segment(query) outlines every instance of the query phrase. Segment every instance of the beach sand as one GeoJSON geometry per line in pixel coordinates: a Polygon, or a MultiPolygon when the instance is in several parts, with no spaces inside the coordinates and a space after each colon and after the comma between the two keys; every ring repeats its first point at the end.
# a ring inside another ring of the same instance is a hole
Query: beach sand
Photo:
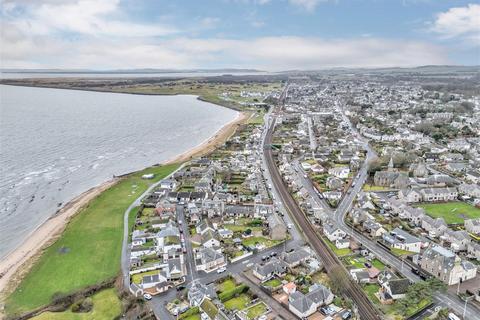
{"type": "MultiPolygon", "coordinates": [[[[71,218],[92,200],[104,191],[118,182],[120,177],[106,182],[83,193],[69,202],[53,216],[43,223],[28,236],[23,243],[4,258],[0,263],[0,301],[4,300],[8,294],[14,290],[21,280],[41,255],[43,250],[54,242],[60,237],[67,224],[71,218]]],[[[236,119],[226,124],[211,137],[199,145],[178,156],[165,162],[167,164],[187,161],[193,158],[202,156],[211,152],[221,145],[233,135],[240,124],[244,123],[252,114],[244,112],[239,112],[236,119]]]]}

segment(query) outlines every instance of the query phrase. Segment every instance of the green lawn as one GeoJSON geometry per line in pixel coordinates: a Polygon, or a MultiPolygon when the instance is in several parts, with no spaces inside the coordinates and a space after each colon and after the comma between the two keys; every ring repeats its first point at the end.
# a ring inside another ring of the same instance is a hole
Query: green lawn
{"type": "Polygon", "coordinates": [[[132,278],[132,282],[138,284],[139,284],[142,282],[143,276],[159,274],[159,270],[153,270],[151,271],[144,272],[136,274],[135,274],[131,276],[132,278]]]}
{"type": "Polygon", "coordinates": [[[249,295],[245,294],[242,294],[237,297],[231,299],[225,302],[224,305],[227,310],[242,310],[250,303],[251,299],[249,295]]]}
{"type": "Polygon", "coordinates": [[[69,309],[63,312],[45,312],[31,319],[33,320],[85,320],[89,319],[102,320],[110,320],[120,315],[123,308],[114,288],[101,291],[92,296],[93,306],[92,312],[84,313],[74,313],[69,309]]]}
{"type": "Polygon", "coordinates": [[[447,224],[452,224],[456,223],[463,224],[465,219],[471,219],[480,218],[480,209],[463,202],[454,202],[443,203],[427,204],[422,204],[418,206],[423,208],[430,217],[436,218],[440,217],[444,218],[447,224]]]}
{"type": "Polygon", "coordinates": [[[265,245],[267,247],[271,247],[276,245],[282,242],[282,240],[274,240],[268,239],[264,237],[249,237],[251,238],[244,239],[242,242],[243,245],[249,247],[247,246],[255,245],[258,243],[265,245]]]}
{"type": "Polygon", "coordinates": [[[413,252],[405,250],[394,248],[392,248],[391,251],[395,256],[406,256],[415,254],[415,252],[413,252]]]}
{"type": "Polygon", "coordinates": [[[218,291],[223,292],[229,291],[235,289],[236,285],[235,281],[233,279],[229,278],[227,279],[218,285],[218,291]]]}
{"type": "Polygon", "coordinates": [[[262,285],[269,287],[273,287],[273,288],[277,287],[281,285],[281,281],[279,279],[275,278],[274,279],[267,281],[262,285]]]}
{"type": "Polygon", "coordinates": [[[368,284],[364,286],[363,285],[363,289],[367,294],[367,295],[372,302],[372,303],[377,304],[381,303],[380,302],[378,298],[377,298],[375,294],[377,293],[380,287],[378,284],[368,284]]]}
{"type": "Polygon", "coordinates": [[[248,319],[254,319],[264,314],[268,309],[264,302],[260,302],[250,307],[246,310],[248,319]]]}
{"type": "Polygon", "coordinates": [[[53,294],[58,292],[69,293],[114,277],[120,272],[120,260],[123,235],[123,220],[124,212],[131,202],[148,188],[153,183],[163,178],[177,168],[178,164],[165,166],[150,168],[127,177],[103,193],[94,200],[71,220],[62,236],[51,246],[47,248],[39,260],[13,293],[7,298],[6,309],[8,315],[21,313],[48,304],[51,300],[53,294]],[[155,173],[155,179],[147,180],[140,178],[144,173],[155,173]]]}

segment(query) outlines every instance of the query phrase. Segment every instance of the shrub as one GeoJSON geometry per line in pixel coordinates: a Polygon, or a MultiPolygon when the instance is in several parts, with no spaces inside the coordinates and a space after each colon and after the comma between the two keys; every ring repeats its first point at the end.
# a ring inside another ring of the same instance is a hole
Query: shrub
{"type": "Polygon", "coordinates": [[[249,287],[247,285],[243,284],[240,285],[231,290],[225,291],[219,294],[218,298],[219,298],[221,302],[225,302],[225,301],[229,300],[237,295],[238,295],[247,291],[248,291],[249,287]]]}

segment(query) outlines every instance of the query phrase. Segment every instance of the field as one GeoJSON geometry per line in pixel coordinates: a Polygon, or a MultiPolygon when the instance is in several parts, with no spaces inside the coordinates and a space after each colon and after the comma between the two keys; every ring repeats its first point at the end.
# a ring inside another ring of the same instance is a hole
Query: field
{"type": "Polygon", "coordinates": [[[11,315],[21,313],[48,304],[55,293],[70,293],[85,287],[117,276],[120,270],[120,261],[123,232],[123,213],[133,200],[146,190],[148,186],[164,177],[177,168],[178,164],[150,168],[127,177],[103,193],[82,210],[70,221],[63,234],[54,244],[47,248],[41,257],[17,288],[7,300],[6,307],[7,313],[11,315]],[[149,180],[140,179],[144,173],[155,173],[155,179],[149,180]]]}
{"type": "Polygon", "coordinates": [[[245,294],[242,294],[237,297],[235,297],[225,302],[224,303],[225,308],[228,310],[242,310],[250,303],[251,299],[249,295],[245,294]]]}
{"type": "Polygon", "coordinates": [[[264,302],[261,302],[257,304],[250,307],[246,310],[248,319],[254,319],[262,315],[268,310],[267,307],[264,302]]]}
{"type": "Polygon", "coordinates": [[[31,319],[33,320],[84,320],[82,319],[108,320],[113,319],[121,314],[122,308],[121,303],[116,293],[115,289],[107,289],[99,292],[92,296],[93,307],[92,311],[85,313],[75,313],[70,310],[62,312],[45,312],[31,319]]]}
{"type": "Polygon", "coordinates": [[[463,202],[450,202],[446,203],[424,204],[418,206],[425,210],[427,214],[433,218],[437,218],[440,217],[444,218],[447,224],[463,224],[464,220],[471,219],[480,218],[480,209],[463,202]]]}

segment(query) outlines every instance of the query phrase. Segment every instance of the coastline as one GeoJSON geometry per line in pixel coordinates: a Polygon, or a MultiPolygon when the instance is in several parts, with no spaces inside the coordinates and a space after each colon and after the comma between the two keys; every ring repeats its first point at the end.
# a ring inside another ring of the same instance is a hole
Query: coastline
{"type": "MultiPolygon", "coordinates": [[[[71,218],[103,192],[122,179],[118,177],[101,184],[86,191],[74,198],[63,206],[59,211],[40,225],[16,248],[9,253],[0,263],[0,301],[3,301],[16,287],[24,276],[31,268],[41,255],[43,250],[56,241],[62,234],[71,218]]],[[[163,162],[162,165],[184,162],[211,152],[231,137],[234,133],[239,125],[246,121],[250,117],[250,113],[237,111],[237,117],[224,125],[209,138],[198,145],[187,151],[178,155],[171,159],[163,162]]]]}

